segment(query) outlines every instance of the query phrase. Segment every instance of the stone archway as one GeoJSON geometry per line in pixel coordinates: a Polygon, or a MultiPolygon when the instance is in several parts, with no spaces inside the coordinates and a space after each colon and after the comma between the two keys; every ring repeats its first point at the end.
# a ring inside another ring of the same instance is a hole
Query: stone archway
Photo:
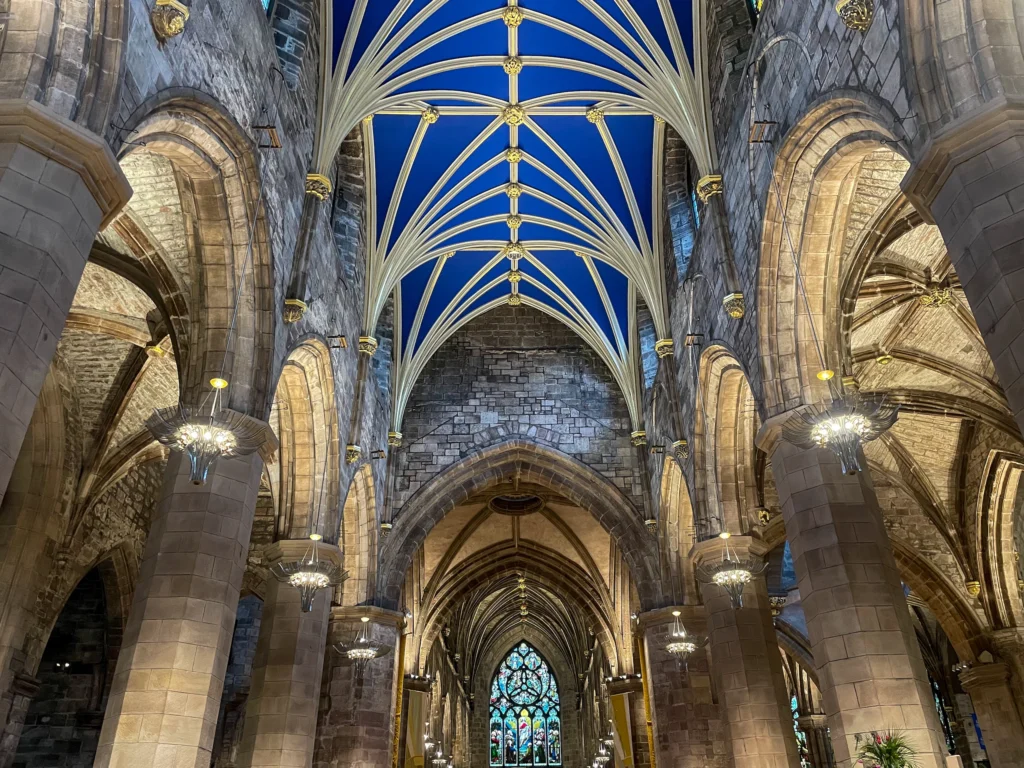
{"type": "MultiPolygon", "coordinates": [[[[894,156],[905,154],[895,128],[895,118],[882,107],[846,97],[831,99],[815,107],[789,132],[776,159],[775,173],[779,183],[779,198],[770,193],[766,207],[758,281],[758,332],[764,382],[765,409],[769,417],[828,396],[827,388],[815,375],[825,367],[838,367],[839,331],[838,314],[833,315],[828,308],[836,305],[839,282],[840,258],[845,249],[844,232],[851,185],[840,183],[858,172],[869,153],[884,150],[894,156]],[[809,308],[799,290],[789,239],[799,255],[800,272],[809,308]],[[813,332],[808,320],[808,308],[814,324],[813,332]]],[[[906,163],[893,179],[892,192],[896,194],[906,163]]]]}
{"type": "Polygon", "coordinates": [[[402,585],[414,555],[433,526],[457,505],[476,493],[510,476],[518,475],[523,483],[533,483],[550,489],[592,514],[615,540],[630,570],[644,608],[657,606],[661,599],[661,585],[655,565],[658,559],[656,542],[647,531],[638,512],[615,486],[587,466],[561,453],[521,440],[510,440],[477,453],[435,477],[412,496],[395,520],[394,528],[382,551],[380,567],[380,600],[385,605],[396,606],[400,598],[402,585]]]}
{"type": "MultiPolygon", "coordinates": [[[[192,319],[185,359],[179,361],[182,401],[193,404],[209,391],[209,378],[222,375],[230,381],[228,407],[265,419],[272,397],[274,312],[273,307],[273,265],[265,215],[261,207],[260,171],[256,163],[256,149],[243,130],[215,100],[193,90],[172,88],[156,94],[139,106],[124,127],[132,140],[120,149],[121,164],[140,158],[156,164],[146,178],[166,180],[168,172],[175,181],[164,194],[183,219],[186,215],[194,223],[190,231],[179,226],[180,252],[176,267],[178,282],[184,286],[192,319]],[[234,300],[237,285],[243,287],[238,308],[234,300]],[[233,318],[235,325],[230,341],[226,333],[233,318]]],[[[146,198],[146,188],[138,188],[130,209],[146,198]]]]}
{"type": "Polygon", "coordinates": [[[697,464],[703,471],[697,473],[696,484],[699,493],[703,493],[710,530],[698,530],[698,536],[705,537],[725,531],[735,534],[744,533],[759,522],[750,515],[758,503],[754,439],[760,426],[753,395],[746,375],[738,360],[722,346],[712,344],[702,353],[700,362],[701,390],[704,398],[702,418],[695,422],[694,430],[697,464]],[[718,522],[710,518],[720,510],[723,518],[718,522]]]}
{"type": "Polygon", "coordinates": [[[337,512],[339,495],[340,452],[334,382],[329,351],[321,340],[307,339],[294,348],[286,360],[279,379],[270,423],[280,441],[280,461],[271,471],[276,470],[277,480],[271,487],[278,513],[275,536],[286,539],[301,539],[316,531],[332,541],[338,528],[337,512]]]}
{"type": "Polygon", "coordinates": [[[342,605],[358,605],[372,600],[375,594],[378,576],[378,557],[377,506],[372,468],[364,463],[354,475],[345,499],[341,524],[341,537],[345,567],[348,577],[342,587],[342,605]]]}

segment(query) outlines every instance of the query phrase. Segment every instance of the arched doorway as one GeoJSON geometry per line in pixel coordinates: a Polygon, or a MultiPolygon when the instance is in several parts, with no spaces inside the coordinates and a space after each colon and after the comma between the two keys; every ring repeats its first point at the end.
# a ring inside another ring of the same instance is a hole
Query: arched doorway
{"type": "Polygon", "coordinates": [[[107,604],[116,604],[107,593],[99,568],[94,568],[85,575],[71,594],[51,633],[42,657],[37,675],[39,687],[29,706],[14,762],[20,768],[37,768],[57,766],[61,768],[84,768],[92,765],[96,751],[114,665],[121,642],[121,620],[111,618],[107,604]]]}

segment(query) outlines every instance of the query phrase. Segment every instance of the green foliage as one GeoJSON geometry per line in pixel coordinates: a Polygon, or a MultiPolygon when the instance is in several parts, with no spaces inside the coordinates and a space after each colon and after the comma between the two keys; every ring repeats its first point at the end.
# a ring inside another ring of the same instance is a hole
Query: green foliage
{"type": "Polygon", "coordinates": [[[861,746],[858,755],[866,768],[917,768],[917,763],[915,759],[917,752],[905,735],[895,730],[891,730],[884,733],[876,734],[874,739],[869,741],[861,746]]]}

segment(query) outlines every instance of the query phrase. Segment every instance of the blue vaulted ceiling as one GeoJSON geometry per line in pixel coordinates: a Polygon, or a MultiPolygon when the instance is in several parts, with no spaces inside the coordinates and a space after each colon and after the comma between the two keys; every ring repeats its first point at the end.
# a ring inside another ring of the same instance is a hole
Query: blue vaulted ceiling
{"type": "Polygon", "coordinates": [[[681,132],[699,160],[710,156],[703,134],[702,97],[693,80],[693,11],[690,0],[531,0],[510,6],[500,0],[333,0],[333,59],[328,61],[319,154],[327,158],[350,129],[361,120],[367,156],[370,241],[368,258],[370,292],[365,321],[370,334],[389,295],[396,295],[397,424],[416,377],[436,349],[463,324],[494,307],[509,304],[534,307],[567,323],[602,355],[623,388],[636,422],[639,418],[634,309],[639,296],[650,306],[659,332],[667,332],[661,262],[660,170],[665,121],[681,132]]]}

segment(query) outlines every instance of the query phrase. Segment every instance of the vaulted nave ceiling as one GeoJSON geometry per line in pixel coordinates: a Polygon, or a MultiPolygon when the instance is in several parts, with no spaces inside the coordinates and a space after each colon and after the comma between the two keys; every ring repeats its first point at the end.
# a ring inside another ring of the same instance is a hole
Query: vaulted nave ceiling
{"type": "Polygon", "coordinates": [[[532,307],[560,319],[596,349],[617,378],[638,429],[641,414],[634,311],[641,298],[650,310],[660,338],[669,337],[662,259],[661,153],[667,123],[684,138],[703,174],[715,168],[699,51],[696,58],[692,31],[701,9],[681,0],[538,0],[522,5],[491,0],[338,0],[324,9],[334,38],[326,43],[315,169],[326,174],[343,139],[361,123],[367,161],[369,285],[363,324],[372,336],[389,297],[395,296],[396,371],[394,424],[398,427],[414,382],[434,352],[463,324],[503,303],[532,307]]]}

